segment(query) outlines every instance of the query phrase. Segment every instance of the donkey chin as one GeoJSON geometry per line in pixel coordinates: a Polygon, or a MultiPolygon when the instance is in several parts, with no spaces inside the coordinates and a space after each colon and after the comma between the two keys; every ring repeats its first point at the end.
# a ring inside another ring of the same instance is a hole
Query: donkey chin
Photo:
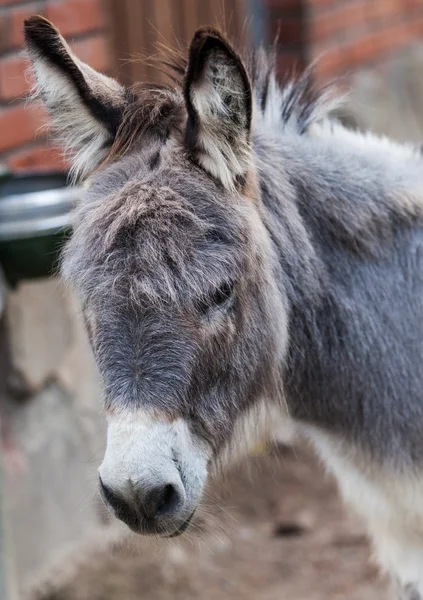
{"type": "Polygon", "coordinates": [[[119,519],[128,525],[134,532],[145,535],[157,535],[165,537],[175,537],[183,533],[188,527],[202,498],[204,486],[208,475],[208,467],[211,451],[207,444],[195,436],[190,430],[185,420],[179,419],[173,420],[143,411],[137,411],[136,414],[128,414],[109,417],[107,444],[104,460],[99,469],[99,485],[102,498],[108,509],[119,519]]]}

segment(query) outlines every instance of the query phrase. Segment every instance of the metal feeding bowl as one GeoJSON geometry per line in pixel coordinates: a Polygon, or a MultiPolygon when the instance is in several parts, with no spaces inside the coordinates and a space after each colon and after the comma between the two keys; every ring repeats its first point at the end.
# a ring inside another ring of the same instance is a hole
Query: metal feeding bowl
{"type": "Polygon", "coordinates": [[[71,231],[71,212],[81,195],[81,188],[67,187],[67,175],[59,173],[45,173],[41,174],[20,175],[6,174],[0,177],[0,263],[10,284],[15,285],[20,280],[51,275],[57,267],[61,248],[71,231]]]}

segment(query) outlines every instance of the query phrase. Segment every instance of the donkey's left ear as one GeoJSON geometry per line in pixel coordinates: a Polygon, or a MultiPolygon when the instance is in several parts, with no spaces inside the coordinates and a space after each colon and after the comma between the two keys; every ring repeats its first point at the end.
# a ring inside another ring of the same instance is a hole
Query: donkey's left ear
{"type": "Polygon", "coordinates": [[[32,64],[32,68],[36,82],[36,92],[49,110],[54,132],[59,142],[71,156],[73,173],[78,176],[88,175],[106,156],[114,140],[130,96],[129,92],[114,80],[96,71],[78,59],[55,27],[47,20],[37,15],[25,20],[24,28],[26,49],[32,64]]]}
{"type": "Polygon", "coordinates": [[[243,185],[251,164],[251,154],[250,139],[252,112],[252,93],[249,79],[241,59],[234,50],[218,31],[208,28],[202,28],[196,32],[190,47],[189,58],[185,80],[185,98],[188,115],[186,142],[193,160],[219,181],[228,189],[233,190],[243,185]]]}

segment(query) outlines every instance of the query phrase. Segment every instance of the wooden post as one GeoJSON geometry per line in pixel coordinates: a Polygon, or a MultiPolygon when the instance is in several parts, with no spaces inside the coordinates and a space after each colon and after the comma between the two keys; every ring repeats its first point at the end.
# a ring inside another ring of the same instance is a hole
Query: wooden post
{"type": "Polygon", "coordinates": [[[203,25],[218,26],[224,28],[235,41],[244,39],[249,24],[250,12],[249,0],[107,0],[109,18],[116,75],[126,84],[141,82],[162,82],[166,76],[146,62],[146,58],[157,55],[159,44],[166,44],[174,48],[176,43],[188,45],[196,29],[203,25]]]}

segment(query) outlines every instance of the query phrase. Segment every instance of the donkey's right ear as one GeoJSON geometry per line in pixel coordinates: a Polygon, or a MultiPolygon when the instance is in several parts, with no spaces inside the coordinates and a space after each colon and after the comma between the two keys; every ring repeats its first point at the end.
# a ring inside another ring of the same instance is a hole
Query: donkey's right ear
{"type": "Polygon", "coordinates": [[[42,100],[50,112],[54,132],[65,151],[71,155],[72,171],[77,177],[88,175],[106,156],[119,128],[126,107],[132,99],[130,92],[112,79],[96,71],[78,59],[55,27],[47,20],[38,15],[25,20],[24,28],[26,49],[31,61],[36,83],[35,92],[42,100]]]}
{"type": "Polygon", "coordinates": [[[186,142],[191,158],[230,191],[243,186],[251,166],[252,159],[251,146],[252,88],[245,67],[241,58],[219,31],[211,28],[200,28],[195,34],[190,46],[188,65],[186,70],[184,91],[188,117],[186,133],[186,142]]]}

